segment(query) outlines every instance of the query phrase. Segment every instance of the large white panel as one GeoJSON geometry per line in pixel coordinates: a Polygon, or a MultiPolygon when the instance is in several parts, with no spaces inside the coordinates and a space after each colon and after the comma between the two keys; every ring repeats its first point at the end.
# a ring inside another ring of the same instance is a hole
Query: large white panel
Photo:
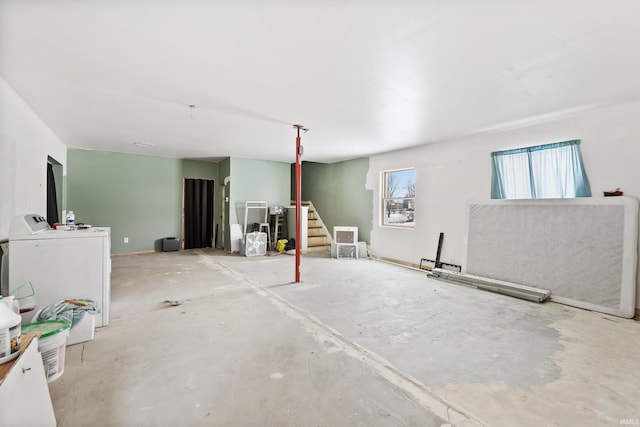
{"type": "Polygon", "coordinates": [[[522,200],[494,200],[469,203],[467,213],[466,259],[462,264],[466,273],[552,290],[551,300],[625,317],[633,317],[635,304],[638,224],[638,200],[627,197],[601,198],[522,200]]]}

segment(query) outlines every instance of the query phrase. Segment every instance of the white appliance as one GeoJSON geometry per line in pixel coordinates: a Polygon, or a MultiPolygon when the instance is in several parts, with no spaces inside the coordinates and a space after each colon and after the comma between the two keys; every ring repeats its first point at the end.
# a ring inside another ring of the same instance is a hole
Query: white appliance
{"type": "Polygon", "coordinates": [[[93,227],[82,230],[52,230],[42,216],[30,214],[14,218],[11,226],[9,240],[9,287],[11,291],[26,282],[31,282],[35,291],[35,311],[62,300],[84,298],[94,300],[100,311],[95,317],[95,327],[108,326],[109,320],[111,260],[110,259],[110,227],[93,227]]]}

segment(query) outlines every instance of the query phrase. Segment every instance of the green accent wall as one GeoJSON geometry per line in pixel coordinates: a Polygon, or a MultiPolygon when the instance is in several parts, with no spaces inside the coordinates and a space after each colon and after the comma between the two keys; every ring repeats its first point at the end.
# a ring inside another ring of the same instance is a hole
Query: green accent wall
{"type": "MultiPolygon", "coordinates": [[[[140,155],[75,149],[69,148],[67,154],[66,201],[65,210],[74,210],[76,221],[98,226],[111,226],[112,253],[128,253],[159,249],[159,241],[165,237],[182,237],[182,204],[183,178],[197,178],[218,180],[218,167],[216,163],[194,160],[177,159],[140,155]],[[123,243],[124,237],[128,237],[129,244],[123,243]]],[[[219,199],[220,195],[216,193],[215,198],[219,199]]]]}
{"type": "MultiPolygon", "coordinates": [[[[249,201],[267,201],[268,206],[289,206],[290,200],[290,167],[289,163],[236,158],[230,158],[230,165],[229,217],[229,224],[244,224],[244,202],[249,201]]],[[[230,250],[230,241],[225,240],[225,249],[230,250]]],[[[258,221],[253,221],[249,218],[250,223],[258,221]]]]}
{"type": "MultiPolygon", "coordinates": [[[[224,249],[230,251],[229,225],[244,222],[244,201],[267,201],[269,206],[282,205],[288,207],[291,199],[292,167],[289,163],[236,158],[228,158],[217,163],[195,160],[167,158],[134,154],[116,153],[68,148],[67,156],[67,174],[65,182],[65,210],[74,210],[76,221],[94,225],[112,227],[112,253],[126,253],[157,250],[163,237],[176,237],[182,239],[182,216],[183,178],[211,179],[215,181],[214,214],[218,233],[216,240],[221,247],[224,220],[224,249]],[[223,204],[223,194],[230,200],[223,204]],[[123,243],[124,237],[128,237],[129,243],[123,243]],[[225,177],[229,177],[228,184],[224,184],[225,177]]],[[[370,160],[363,158],[331,164],[304,162],[302,168],[302,199],[312,201],[330,232],[335,225],[351,225],[359,227],[359,240],[369,242],[373,219],[372,192],[364,187],[370,160]]]]}
{"type": "Polygon", "coordinates": [[[373,197],[372,190],[366,190],[366,179],[369,168],[369,158],[360,158],[352,160],[328,164],[309,162],[302,162],[302,185],[301,196],[303,201],[311,201],[328,230],[332,233],[334,226],[358,226],[358,240],[370,243],[370,237],[373,226],[373,197]]]}

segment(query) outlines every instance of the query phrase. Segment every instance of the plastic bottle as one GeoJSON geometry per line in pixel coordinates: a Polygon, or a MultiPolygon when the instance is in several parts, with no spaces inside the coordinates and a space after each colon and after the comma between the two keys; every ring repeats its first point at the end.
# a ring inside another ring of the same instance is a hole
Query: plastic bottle
{"type": "Polygon", "coordinates": [[[71,210],[69,211],[68,212],[66,218],[66,225],[73,226],[75,223],[75,216],[73,211],[71,210]]]}
{"type": "Polygon", "coordinates": [[[21,316],[13,311],[13,301],[5,300],[0,295],[0,365],[14,359],[20,354],[21,348],[21,316]]]}

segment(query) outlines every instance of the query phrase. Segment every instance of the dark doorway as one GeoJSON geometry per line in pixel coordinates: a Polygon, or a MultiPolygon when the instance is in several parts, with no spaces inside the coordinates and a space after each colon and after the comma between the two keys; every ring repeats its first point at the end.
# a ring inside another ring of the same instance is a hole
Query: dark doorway
{"type": "Polygon", "coordinates": [[[213,247],[214,239],[214,215],[213,211],[214,201],[214,181],[203,179],[184,179],[184,249],[188,249],[209,247],[213,247]]]}
{"type": "Polygon", "coordinates": [[[56,187],[56,183],[54,171],[54,166],[49,161],[47,164],[47,213],[46,211],[47,221],[51,227],[52,225],[59,222],[58,205],[57,201],[58,199],[56,187]]]}

